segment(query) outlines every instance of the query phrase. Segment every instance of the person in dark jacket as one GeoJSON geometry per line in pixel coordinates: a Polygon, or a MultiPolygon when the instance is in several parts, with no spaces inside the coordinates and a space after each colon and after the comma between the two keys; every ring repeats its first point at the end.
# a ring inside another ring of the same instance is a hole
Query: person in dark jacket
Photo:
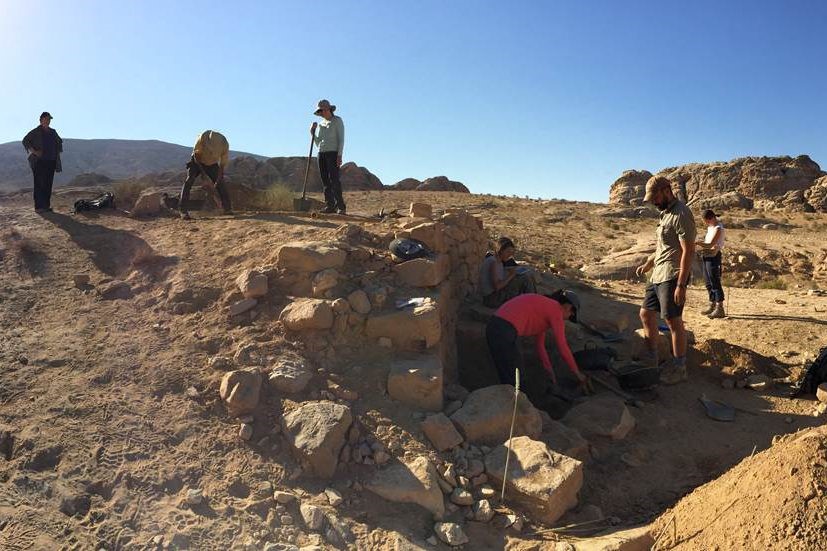
{"type": "Polygon", "coordinates": [[[40,116],[40,124],[25,135],[22,143],[28,154],[28,161],[32,171],[34,183],[33,188],[33,195],[35,211],[39,213],[52,211],[50,204],[53,183],[55,172],[62,172],[60,156],[63,150],[63,142],[58,134],[50,125],[52,118],[49,112],[43,112],[40,116]]]}

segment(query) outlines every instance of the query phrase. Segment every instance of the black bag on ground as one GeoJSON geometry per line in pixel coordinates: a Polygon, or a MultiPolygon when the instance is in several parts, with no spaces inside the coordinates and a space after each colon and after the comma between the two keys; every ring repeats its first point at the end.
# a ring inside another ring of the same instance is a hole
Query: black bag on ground
{"type": "Polygon", "coordinates": [[[416,239],[402,238],[396,238],[389,244],[389,249],[393,256],[395,261],[402,262],[418,258],[427,258],[433,256],[433,254],[424,243],[416,239]]]}
{"type": "Polygon", "coordinates": [[[817,387],[821,384],[827,382],[827,347],[823,347],[820,351],[817,357],[808,367],[803,378],[799,382],[791,391],[790,397],[796,397],[807,394],[815,394],[817,387]]]}
{"type": "Polygon", "coordinates": [[[579,368],[585,371],[600,370],[610,370],[613,362],[617,357],[617,353],[615,349],[611,347],[602,347],[598,348],[588,348],[572,353],[579,368]]]}
{"type": "Polygon", "coordinates": [[[91,200],[82,199],[75,202],[73,212],[77,212],[97,210],[101,210],[107,208],[114,208],[116,207],[114,195],[110,192],[107,192],[91,200]]]}

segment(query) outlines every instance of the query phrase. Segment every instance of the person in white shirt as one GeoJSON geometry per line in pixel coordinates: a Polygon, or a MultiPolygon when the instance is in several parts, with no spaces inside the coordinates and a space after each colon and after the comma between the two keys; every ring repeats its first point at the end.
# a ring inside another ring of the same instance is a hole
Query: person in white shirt
{"type": "Polygon", "coordinates": [[[707,228],[704,240],[696,243],[700,249],[703,263],[703,271],[707,290],[709,294],[709,306],[700,313],[712,319],[722,318],[726,316],[723,304],[724,300],[724,293],[721,280],[722,272],[721,252],[725,243],[725,230],[715,213],[711,210],[706,210],[703,215],[707,228]]]}

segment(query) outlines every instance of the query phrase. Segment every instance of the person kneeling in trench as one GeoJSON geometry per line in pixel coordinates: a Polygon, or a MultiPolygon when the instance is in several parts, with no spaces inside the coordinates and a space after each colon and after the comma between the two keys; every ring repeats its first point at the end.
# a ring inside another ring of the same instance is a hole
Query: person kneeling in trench
{"type": "Polygon", "coordinates": [[[576,323],[580,304],[579,297],[571,290],[559,290],[551,295],[523,294],[509,300],[498,309],[488,322],[486,329],[486,339],[501,383],[515,385],[515,369],[522,369],[523,358],[519,348],[518,337],[534,336],[536,350],[544,368],[548,373],[553,383],[557,384],[552,365],[545,347],[545,332],[551,328],[558,351],[586,393],[591,390],[589,379],[580,372],[566,339],[565,334],[565,318],[576,323]]]}
{"type": "Polygon", "coordinates": [[[490,308],[497,308],[512,298],[521,294],[537,292],[533,281],[527,272],[527,268],[519,266],[514,259],[515,245],[509,237],[499,237],[496,252],[491,251],[487,254],[480,268],[480,274],[479,278],[483,304],[490,308]],[[526,271],[521,273],[521,269],[526,271]]]}

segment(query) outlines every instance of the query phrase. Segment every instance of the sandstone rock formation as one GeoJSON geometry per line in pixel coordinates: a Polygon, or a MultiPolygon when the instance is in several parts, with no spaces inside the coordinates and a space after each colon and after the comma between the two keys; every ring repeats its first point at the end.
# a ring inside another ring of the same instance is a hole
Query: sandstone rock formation
{"type": "Polygon", "coordinates": [[[821,178],[817,179],[812,187],[805,192],[805,196],[808,203],[818,212],[827,212],[827,176],[822,176],[821,178]]]}
{"type": "Polygon", "coordinates": [[[511,454],[508,464],[508,475],[506,483],[506,494],[516,502],[523,506],[525,511],[542,522],[553,524],[568,510],[576,506],[578,502],[578,494],[583,482],[583,468],[581,462],[553,451],[544,444],[525,436],[513,438],[510,448],[505,443],[492,450],[485,458],[486,471],[491,479],[500,485],[504,479],[506,456],[511,454]]]}
{"type": "MultiPolygon", "coordinates": [[[[242,184],[257,189],[265,189],[274,185],[281,184],[294,191],[302,189],[307,159],[303,157],[275,157],[264,160],[259,160],[250,156],[240,156],[230,161],[227,170],[227,176],[233,184],[242,184]]],[[[340,167],[340,178],[343,188],[348,191],[361,190],[382,190],[383,186],[380,180],[366,168],[358,166],[355,162],[347,162],[340,167]]],[[[317,162],[311,162],[308,180],[308,191],[322,191],[322,184],[317,162]]]]}
{"type": "MultiPolygon", "coordinates": [[[[789,192],[806,192],[823,173],[818,164],[805,155],[794,157],[742,157],[727,162],[695,163],[663,169],[656,174],[670,178],[676,186],[685,181],[689,201],[698,202],[700,208],[750,208],[750,201],[769,200],[778,208],[796,208],[805,209],[805,197],[796,193],[786,196],[789,192]]],[[[639,205],[643,200],[645,183],[650,173],[646,171],[627,171],[611,185],[609,203],[621,205],[639,205]]]]}
{"type": "Polygon", "coordinates": [[[386,186],[386,189],[394,191],[445,191],[466,193],[470,193],[469,189],[461,182],[449,180],[446,176],[436,176],[420,181],[414,178],[406,178],[390,186],[386,186]]]}
{"type": "MultiPolygon", "coordinates": [[[[470,443],[499,444],[508,438],[512,417],[514,397],[514,387],[510,385],[495,385],[472,391],[465,401],[462,408],[452,415],[451,419],[470,443]]],[[[514,428],[514,435],[525,435],[535,439],[542,433],[542,419],[539,412],[520,391],[514,428]]]]}
{"type": "Polygon", "coordinates": [[[341,449],[345,444],[347,432],[353,422],[350,407],[326,401],[305,402],[282,418],[282,427],[286,439],[294,455],[307,473],[324,478],[331,478],[336,470],[341,449]]]}

